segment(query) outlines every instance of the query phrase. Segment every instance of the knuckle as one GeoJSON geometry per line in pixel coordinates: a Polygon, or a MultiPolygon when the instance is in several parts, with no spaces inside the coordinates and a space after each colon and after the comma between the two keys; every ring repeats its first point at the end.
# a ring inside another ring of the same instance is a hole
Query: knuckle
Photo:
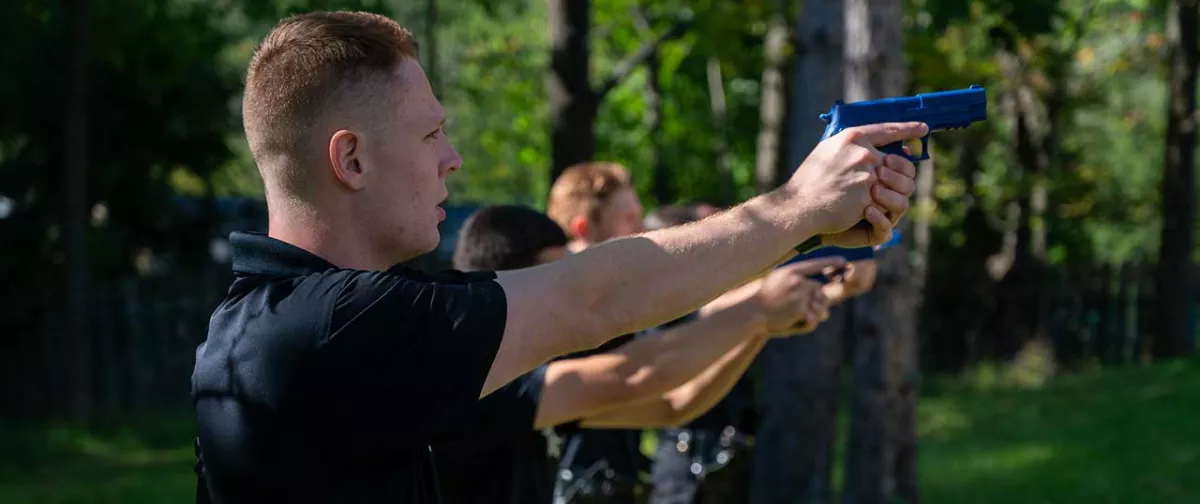
{"type": "Polygon", "coordinates": [[[876,165],[878,157],[876,154],[869,149],[860,147],[856,153],[855,158],[856,163],[863,164],[876,165]]]}

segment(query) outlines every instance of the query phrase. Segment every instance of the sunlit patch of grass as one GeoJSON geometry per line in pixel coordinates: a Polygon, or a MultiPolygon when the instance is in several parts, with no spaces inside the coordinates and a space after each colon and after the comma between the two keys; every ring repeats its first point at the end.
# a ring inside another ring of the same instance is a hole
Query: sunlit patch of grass
{"type": "Polygon", "coordinates": [[[969,382],[940,388],[932,397],[922,398],[919,457],[921,491],[925,502],[1021,503],[1191,503],[1200,492],[1200,478],[1195,478],[1195,465],[1200,458],[1200,362],[1179,361],[1145,368],[1116,369],[1057,376],[1035,389],[1019,383],[979,385],[969,382]]]}

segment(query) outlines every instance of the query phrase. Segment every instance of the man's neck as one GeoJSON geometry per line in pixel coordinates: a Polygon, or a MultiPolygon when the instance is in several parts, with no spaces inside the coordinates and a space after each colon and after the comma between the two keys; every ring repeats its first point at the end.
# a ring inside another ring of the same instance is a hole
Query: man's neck
{"type": "Polygon", "coordinates": [[[388,261],[379,259],[373,254],[367,238],[357,233],[353,227],[336,224],[338,219],[312,211],[298,205],[294,205],[289,208],[269,212],[268,236],[303,249],[341,268],[368,270],[387,270],[391,265],[388,261]]]}

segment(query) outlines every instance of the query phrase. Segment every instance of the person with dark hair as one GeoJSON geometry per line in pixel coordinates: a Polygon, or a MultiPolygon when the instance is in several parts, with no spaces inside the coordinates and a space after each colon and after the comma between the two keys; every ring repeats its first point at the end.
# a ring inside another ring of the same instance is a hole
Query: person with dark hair
{"type": "MultiPolygon", "coordinates": [[[[483,399],[478,419],[483,426],[472,437],[434,446],[438,453],[436,464],[445,502],[452,504],[551,502],[557,473],[550,453],[563,451],[556,438],[561,431],[595,426],[629,428],[652,427],[684,423],[715,404],[747,366],[764,340],[779,331],[799,333],[811,331],[825,311],[823,293],[804,275],[840,264],[839,260],[820,260],[780,269],[753,291],[743,290],[729,295],[737,298],[715,301],[703,317],[690,324],[649,334],[615,350],[555,360],[505,385],[500,395],[483,399]],[[528,396],[527,407],[514,409],[502,399],[514,395],[528,396]]],[[[549,263],[566,255],[567,237],[545,214],[518,205],[486,207],[471,215],[459,232],[453,267],[463,271],[519,269],[549,263]]]]}
{"type": "Polygon", "coordinates": [[[459,232],[459,240],[452,259],[454,268],[463,271],[512,270],[530,267],[565,257],[568,238],[561,228],[542,213],[528,207],[517,205],[503,205],[483,208],[472,214],[464,223],[459,232]]]}
{"type": "Polygon", "coordinates": [[[447,117],[422,68],[412,33],[384,15],[345,11],[299,13],[277,23],[254,51],[248,66],[241,110],[246,139],[264,186],[269,219],[267,233],[234,232],[231,236],[233,282],[209,319],[207,338],[197,349],[191,383],[196,422],[198,498],[224,502],[434,502],[439,494],[431,469],[434,443],[467,436],[481,399],[555,357],[587,349],[684,314],[794,254],[796,246],[815,238],[827,246],[881,244],[908,209],[916,168],[903,157],[883,153],[878,147],[924,136],[929,128],[921,123],[878,124],[849,129],[820,143],[784,185],[695,226],[620,239],[542,266],[503,272],[424,274],[402,264],[437,249],[449,178],[464,165],[444,128],[447,117]]]}

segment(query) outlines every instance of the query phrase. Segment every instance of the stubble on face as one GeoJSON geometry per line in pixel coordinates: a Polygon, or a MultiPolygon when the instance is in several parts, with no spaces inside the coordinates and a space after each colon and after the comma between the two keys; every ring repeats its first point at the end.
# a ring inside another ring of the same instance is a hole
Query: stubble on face
{"type": "Polygon", "coordinates": [[[391,89],[393,104],[387,121],[382,124],[370,150],[376,169],[372,187],[370,220],[379,227],[377,233],[393,261],[400,262],[434,250],[440,240],[438,225],[445,216],[438,205],[447,197],[445,177],[449,170],[442,165],[456,164],[457,155],[444,137],[445,112],[433,93],[423,71],[415,60],[407,59],[397,68],[391,89]]]}

